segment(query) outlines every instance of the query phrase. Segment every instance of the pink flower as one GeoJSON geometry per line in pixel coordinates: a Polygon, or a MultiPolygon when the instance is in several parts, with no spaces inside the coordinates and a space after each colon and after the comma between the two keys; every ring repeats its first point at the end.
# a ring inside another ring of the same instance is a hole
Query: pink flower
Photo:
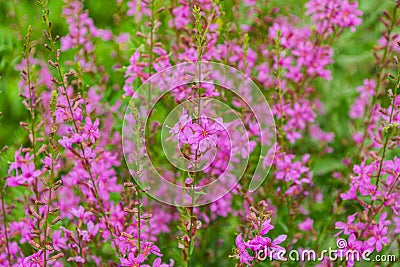
{"type": "Polygon", "coordinates": [[[21,174],[16,176],[16,177],[11,176],[7,181],[7,184],[10,186],[22,185],[25,184],[32,185],[35,179],[41,175],[41,171],[39,170],[35,170],[35,166],[32,162],[28,164],[24,164],[20,166],[21,174]]]}
{"type": "Polygon", "coordinates": [[[236,238],[236,246],[238,250],[239,259],[241,263],[245,263],[249,266],[251,266],[251,264],[250,262],[255,258],[251,256],[250,255],[247,250],[247,246],[245,242],[244,242],[242,238],[242,234],[239,234],[236,238]]]}
{"type": "Polygon", "coordinates": [[[313,220],[311,218],[307,218],[306,220],[298,224],[299,229],[303,231],[312,231],[313,224],[313,220]]]}
{"type": "Polygon", "coordinates": [[[44,266],[43,260],[44,262],[43,252],[44,251],[40,250],[35,253],[23,259],[21,266],[26,267],[37,267],[44,266]]]}
{"type": "Polygon", "coordinates": [[[354,232],[353,228],[352,230],[351,228],[355,219],[356,213],[351,215],[347,217],[347,223],[340,222],[336,222],[335,225],[336,229],[342,229],[334,236],[338,236],[341,234],[349,235],[349,234],[354,232]]]}
{"type": "Polygon", "coordinates": [[[87,136],[91,141],[93,143],[100,137],[100,133],[98,128],[99,124],[99,120],[97,117],[93,124],[92,121],[90,117],[86,117],[86,123],[84,127],[84,131],[87,136]]]}
{"type": "Polygon", "coordinates": [[[280,235],[273,240],[272,240],[268,237],[257,236],[249,241],[248,243],[248,247],[255,251],[265,250],[266,251],[266,255],[267,257],[271,257],[274,259],[280,259],[278,254],[280,251],[284,251],[286,250],[282,247],[278,245],[286,240],[287,236],[285,235],[280,235]]]}
{"type": "Polygon", "coordinates": [[[76,256],[74,257],[70,257],[66,260],[68,261],[72,261],[78,263],[84,263],[86,262],[85,259],[80,256],[76,256]]]}
{"type": "Polygon", "coordinates": [[[375,80],[366,80],[368,79],[364,80],[364,85],[357,88],[357,91],[361,93],[360,94],[356,99],[350,110],[349,114],[350,118],[354,119],[363,117],[365,110],[366,107],[370,101],[371,97],[375,94],[375,88],[376,84],[375,80]]]}
{"type": "Polygon", "coordinates": [[[92,213],[88,211],[85,211],[84,207],[80,206],[79,207],[78,209],[74,208],[72,208],[70,212],[76,217],[84,222],[87,222],[88,218],[92,215],[92,213]]]}
{"type": "Polygon", "coordinates": [[[134,17],[137,22],[141,21],[144,14],[147,18],[151,17],[151,9],[145,1],[137,0],[132,0],[127,2],[128,9],[127,14],[127,16],[131,16],[134,17]]]}
{"type": "Polygon", "coordinates": [[[334,26],[342,28],[350,27],[351,31],[355,31],[355,27],[361,24],[361,17],[363,13],[358,9],[358,1],[350,2],[347,0],[311,0],[306,3],[307,15],[312,15],[312,19],[316,27],[315,27],[319,33],[324,33],[324,31],[332,32],[334,26]]]}
{"type": "Polygon", "coordinates": [[[266,220],[262,223],[262,227],[260,233],[260,235],[266,235],[270,230],[274,229],[274,226],[270,224],[271,220],[272,219],[268,219],[266,220]]]}
{"type": "Polygon", "coordinates": [[[191,22],[191,16],[190,8],[186,1],[184,1],[180,0],[179,2],[179,6],[178,6],[172,10],[173,18],[170,22],[169,20],[169,25],[170,27],[174,27],[179,30],[180,29],[182,29],[191,22]]]}
{"type": "MultiPolygon", "coordinates": [[[[162,259],[160,258],[156,258],[153,262],[152,266],[151,267],[169,267],[174,265],[165,264],[167,263],[162,263],[162,259]]],[[[141,265],[141,267],[150,267],[149,265],[145,264],[147,265],[141,265]]]]}
{"type": "Polygon", "coordinates": [[[290,118],[286,125],[290,125],[290,127],[294,127],[297,129],[304,130],[307,124],[307,122],[312,122],[316,119],[316,115],[313,111],[310,106],[310,102],[306,100],[302,100],[304,101],[295,102],[293,106],[294,107],[287,110],[287,114],[290,118]]]}
{"type": "Polygon", "coordinates": [[[373,237],[372,237],[367,240],[367,244],[373,248],[374,247],[375,247],[377,252],[380,252],[382,249],[383,245],[389,244],[390,240],[389,239],[386,235],[388,234],[388,228],[384,223],[380,221],[377,226],[376,224],[373,229],[373,237]]]}
{"type": "Polygon", "coordinates": [[[148,63],[142,62],[140,62],[140,59],[141,55],[139,51],[140,50],[136,50],[130,59],[130,65],[126,68],[125,75],[125,83],[123,87],[124,92],[125,92],[124,96],[135,96],[135,93],[133,89],[133,83],[138,76],[142,81],[146,80],[148,77],[148,75],[144,70],[147,64],[148,63]]]}
{"type": "MultiPolygon", "coordinates": [[[[363,248],[362,247],[363,243],[362,242],[357,240],[355,234],[351,234],[346,244],[346,247],[341,248],[337,251],[337,255],[342,258],[345,258],[347,254],[348,251],[357,251],[361,253],[363,248]]],[[[357,259],[356,257],[348,257],[347,262],[347,266],[349,266],[349,267],[354,265],[354,260],[358,260],[357,259]]]]}
{"type": "Polygon", "coordinates": [[[169,132],[172,135],[166,139],[167,141],[173,138],[174,138],[181,143],[188,143],[188,138],[192,133],[190,129],[191,128],[192,120],[190,116],[184,111],[183,112],[183,113],[179,119],[179,121],[173,126],[169,132]]]}
{"type": "Polygon", "coordinates": [[[120,258],[121,266],[126,266],[135,267],[135,266],[139,267],[141,263],[143,263],[145,259],[145,258],[142,254],[138,254],[136,258],[133,252],[130,252],[128,255],[128,259],[122,258],[120,258]]]}
{"type": "Polygon", "coordinates": [[[212,144],[216,142],[217,138],[217,134],[219,133],[224,129],[221,125],[222,119],[212,122],[208,119],[202,116],[199,123],[194,123],[190,126],[193,131],[193,135],[188,138],[188,142],[195,148],[199,148],[199,152],[205,152],[212,144]]]}
{"type": "Polygon", "coordinates": [[[276,170],[275,174],[277,179],[280,180],[284,179],[286,181],[295,181],[298,179],[309,170],[307,167],[303,166],[301,162],[297,161],[292,163],[292,159],[294,159],[294,155],[290,154],[286,155],[284,155],[283,158],[280,158],[276,160],[276,170]]]}
{"type": "Polygon", "coordinates": [[[58,140],[59,144],[65,148],[68,149],[72,149],[72,145],[81,143],[88,138],[87,137],[87,136],[84,132],[83,134],[73,133],[71,137],[63,136],[63,139],[58,140]]]}

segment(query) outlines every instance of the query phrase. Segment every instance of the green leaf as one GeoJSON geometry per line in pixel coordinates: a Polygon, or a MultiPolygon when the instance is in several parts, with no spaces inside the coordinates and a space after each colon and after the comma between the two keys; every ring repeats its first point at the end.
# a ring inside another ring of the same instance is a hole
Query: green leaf
{"type": "Polygon", "coordinates": [[[193,239],[191,243],[190,241],[190,252],[189,252],[191,256],[193,254],[194,248],[194,243],[195,243],[193,239]]]}

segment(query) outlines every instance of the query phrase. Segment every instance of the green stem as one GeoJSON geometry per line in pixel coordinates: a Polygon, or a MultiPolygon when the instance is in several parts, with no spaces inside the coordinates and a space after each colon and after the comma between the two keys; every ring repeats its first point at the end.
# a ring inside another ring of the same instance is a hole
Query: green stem
{"type": "Polygon", "coordinates": [[[362,153],[367,135],[368,131],[368,127],[371,123],[372,119],[372,115],[374,111],[373,107],[374,107],[378,98],[380,86],[382,81],[384,78],[384,67],[388,55],[390,43],[390,36],[397,22],[397,7],[395,6],[393,10],[392,18],[390,26],[387,32],[387,38],[384,52],[383,56],[381,60],[381,72],[379,73],[377,82],[375,88],[375,94],[373,98],[372,102],[367,109],[369,112],[367,120],[367,124],[364,130],[362,141],[360,149],[360,153],[362,153]]]}
{"type": "Polygon", "coordinates": [[[7,254],[8,263],[11,267],[11,255],[9,245],[9,240],[7,230],[7,222],[5,208],[5,204],[3,188],[0,188],[1,200],[2,208],[3,224],[5,237],[7,252],[7,254]]]}

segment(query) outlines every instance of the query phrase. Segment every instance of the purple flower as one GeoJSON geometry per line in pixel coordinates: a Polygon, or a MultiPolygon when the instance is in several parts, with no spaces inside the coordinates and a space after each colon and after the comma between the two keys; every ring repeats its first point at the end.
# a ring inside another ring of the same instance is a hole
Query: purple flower
{"type": "Polygon", "coordinates": [[[141,265],[141,267],[166,267],[173,266],[165,263],[162,263],[162,259],[160,258],[156,258],[153,262],[152,266],[145,264],[147,265],[141,265]]]}
{"type": "Polygon", "coordinates": [[[28,164],[24,164],[20,166],[21,172],[21,174],[15,177],[11,177],[7,180],[7,184],[12,185],[20,185],[27,184],[32,185],[34,180],[41,175],[41,171],[39,170],[35,170],[35,166],[32,162],[28,164]]]}
{"type": "Polygon", "coordinates": [[[260,235],[266,235],[270,230],[274,229],[274,226],[270,224],[271,220],[272,219],[268,219],[266,220],[262,223],[262,227],[260,233],[260,235]]]}
{"type": "Polygon", "coordinates": [[[299,229],[303,231],[312,231],[313,223],[314,222],[311,218],[307,218],[306,220],[298,224],[299,229]]]}
{"type": "Polygon", "coordinates": [[[69,261],[73,261],[77,263],[84,263],[86,262],[84,258],[80,256],[76,256],[74,257],[70,257],[66,260],[69,261]]]}
{"type": "Polygon", "coordinates": [[[142,254],[138,254],[136,258],[133,252],[130,252],[128,255],[128,259],[122,258],[120,258],[121,266],[137,267],[141,266],[139,265],[144,262],[145,258],[142,254]]]}
{"type": "Polygon", "coordinates": [[[72,137],[63,136],[63,139],[59,140],[58,141],[60,145],[67,149],[72,149],[72,145],[81,143],[85,140],[87,139],[87,135],[85,133],[81,134],[75,133],[72,136],[72,137]]]}
{"type": "Polygon", "coordinates": [[[353,214],[347,217],[347,223],[341,222],[336,222],[335,225],[336,229],[342,229],[334,236],[338,236],[341,234],[350,235],[348,234],[355,232],[351,228],[355,219],[356,213],[353,214]]]}
{"type": "Polygon", "coordinates": [[[194,132],[192,136],[188,137],[188,141],[193,147],[195,149],[199,148],[200,152],[205,152],[212,144],[216,142],[217,138],[217,134],[221,132],[224,128],[219,124],[222,123],[222,119],[215,121],[217,122],[212,122],[208,119],[202,116],[199,123],[192,123],[191,128],[194,132]]]}
{"type": "MultiPolygon", "coordinates": [[[[348,251],[357,251],[361,253],[363,244],[362,242],[357,240],[355,234],[351,234],[349,238],[348,239],[347,243],[344,244],[347,246],[340,247],[338,251],[337,250],[337,255],[341,258],[346,257],[348,251]]],[[[349,267],[354,265],[354,260],[358,259],[354,257],[349,257],[347,260],[347,266],[349,266],[349,267]]],[[[337,243],[340,244],[340,242],[337,243]]]]}
{"type": "Polygon", "coordinates": [[[258,251],[263,250],[266,252],[266,256],[268,257],[272,257],[274,259],[280,259],[279,256],[279,252],[281,251],[285,251],[284,247],[279,246],[279,244],[286,240],[287,236],[285,235],[280,235],[273,240],[272,240],[268,237],[257,236],[249,241],[248,243],[248,247],[254,251],[258,251]]]}
{"type": "Polygon", "coordinates": [[[21,266],[26,267],[39,267],[44,266],[43,260],[44,262],[43,252],[44,251],[40,250],[39,251],[23,259],[21,266]]]}
{"type": "Polygon", "coordinates": [[[287,155],[284,155],[283,158],[278,158],[276,161],[276,169],[277,169],[275,173],[277,179],[280,180],[291,181],[295,181],[297,180],[310,169],[306,168],[308,167],[303,166],[301,162],[297,161],[292,163],[292,159],[294,159],[294,155],[290,154],[287,155]]]}
{"type": "Polygon", "coordinates": [[[350,27],[351,31],[355,31],[355,27],[361,24],[361,17],[363,13],[358,9],[358,1],[350,2],[347,0],[311,0],[306,3],[307,15],[312,15],[312,19],[316,27],[315,27],[318,33],[323,34],[326,30],[328,33],[332,32],[334,26],[342,28],[350,27]]]}
{"type": "Polygon", "coordinates": [[[385,226],[384,222],[380,221],[377,226],[376,224],[373,229],[373,237],[372,237],[367,240],[367,244],[373,248],[374,247],[375,247],[377,252],[380,252],[382,249],[383,245],[389,244],[390,240],[389,239],[386,235],[388,234],[388,228],[389,227],[385,226]]]}
{"type": "Polygon", "coordinates": [[[243,241],[242,234],[239,234],[236,238],[236,244],[238,256],[241,263],[245,263],[249,266],[251,266],[251,264],[250,262],[255,258],[251,256],[250,255],[247,250],[247,244],[243,241]]]}
{"type": "Polygon", "coordinates": [[[191,22],[191,13],[190,8],[186,1],[179,0],[179,4],[181,4],[172,10],[173,18],[170,22],[169,20],[169,25],[170,27],[174,27],[179,30],[180,29],[182,29],[191,22]]]}
{"type": "Polygon", "coordinates": [[[93,143],[100,137],[100,133],[98,128],[99,124],[99,120],[97,117],[93,124],[92,121],[90,117],[86,117],[86,123],[84,127],[84,131],[87,136],[91,141],[93,143]]]}

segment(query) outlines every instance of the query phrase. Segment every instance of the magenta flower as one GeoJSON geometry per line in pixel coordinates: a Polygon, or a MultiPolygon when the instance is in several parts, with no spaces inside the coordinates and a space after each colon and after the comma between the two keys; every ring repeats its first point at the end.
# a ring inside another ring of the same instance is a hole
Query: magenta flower
{"type": "Polygon", "coordinates": [[[307,218],[306,220],[298,224],[299,229],[303,231],[312,231],[313,226],[313,222],[314,222],[311,218],[307,218]]]}
{"type": "Polygon", "coordinates": [[[33,160],[34,156],[29,153],[25,153],[25,155],[21,155],[22,150],[22,146],[15,152],[14,157],[14,162],[11,163],[8,170],[8,174],[10,175],[13,170],[16,170],[16,175],[18,175],[18,169],[20,168],[28,162],[33,160]]]}
{"type": "Polygon", "coordinates": [[[351,228],[355,219],[356,213],[353,214],[347,217],[347,223],[341,222],[336,222],[335,225],[336,229],[342,229],[334,236],[338,236],[341,234],[349,235],[349,234],[354,232],[354,229],[351,228]]]}
{"type": "Polygon", "coordinates": [[[200,117],[200,124],[194,122],[191,126],[191,128],[194,132],[192,136],[188,137],[188,141],[193,147],[195,149],[199,148],[200,152],[205,152],[212,144],[216,142],[217,138],[217,134],[221,132],[224,128],[219,124],[222,123],[222,119],[212,122],[208,119],[204,117],[200,117]]]}
{"type": "Polygon", "coordinates": [[[99,120],[97,117],[93,124],[92,121],[90,117],[86,117],[86,123],[84,127],[84,131],[87,136],[91,141],[93,143],[100,137],[100,133],[98,128],[99,124],[99,120]]]}
{"type": "Polygon", "coordinates": [[[356,176],[352,177],[349,190],[345,193],[341,194],[342,199],[356,199],[357,191],[363,196],[370,195],[374,198],[376,193],[376,185],[371,183],[371,178],[374,173],[376,169],[376,164],[373,163],[369,165],[366,165],[364,160],[360,165],[354,165],[353,170],[356,176]]]}
{"type": "Polygon", "coordinates": [[[248,243],[248,247],[254,251],[256,251],[265,250],[266,254],[267,257],[271,257],[274,259],[280,259],[279,257],[279,253],[280,251],[284,251],[286,250],[282,247],[278,245],[286,240],[287,236],[285,235],[280,235],[273,240],[272,240],[268,237],[257,236],[249,241],[248,243]]]}
{"type": "Polygon", "coordinates": [[[324,31],[332,32],[334,26],[342,28],[350,27],[351,31],[355,31],[355,27],[361,24],[361,17],[363,13],[358,9],[358,2],[350,2],[347,0],[311,0],[306,3],[307,15],[312,15],[312,19],[316,26],[317,31],[320,33],[324,33],[324,31]]]}
{"type": "Polygon", "coordinates": [[[383,245],[389,244],[390,240],[389,239],[386,235],[388,234],[388,227],[384,225],[384,223],[380,221],[377,226],[376,224],[373,229],[373,236],[367,240],[367,244],[371,247],[373,248],[375,247],[377,252],[380,252],[382,249],[383,245]]]}
{"type": "Polygon", "coordinates": [[[316,119],[316,115],[313,111],[310,106],[310,102],[308,101],[300,101],[302,102],[298,102],[294,103],[293,108],[287,110],[287,113],[290,119],[286,124],[296,128],[297,129],[304,130],[307,124],[307,122],[312,122],[316,119]]]}
{"type": "Polygon", "coordinates": [[[79,256],[74,256],[76,257],[70,257],[66,260],[68,261],[72,261],[78,263],[85,263],[86,261],[83,257],[79,256]]]}
{"type": "Polygon", "coordinates": [[[268,219],[266,220],[262,223],[262,227],[260,233],[260,235],[266,235],[270,230],[274,229],[274,226],[270,224],[271,220],[272,219],[268,219]]]}
{"type": "Polygon", "coordinates": [[[26,267],[37,267],[44,266],[43,264],[44,259],[42,250],[40,250],[35,253],[23,259],[21,266],[26,267]]]}
{"type": "Polygon", "coordinates": [[[156,258],[153,262],[152,266],[145,264],[146,265],[141,265],[141,267],[169,267],[174,265],[165,264],[167,263],[162,263],[162,259],[160,258],[156,258]]]}
{"type": "Polygon", "coordinates": [[[16,177],[15,178],[15,179],[20,185],[25,184],[32,184],[35,179],[36,178],[40,176],[41,172],[40,170],[35,170],[35,166],[34,163],[31,163],[27,164],[21,165],[21,174],[16,177]]]}
{"type": "Polygon", "coordinates": [[[192,135],[191,127],[192,123],[192,119],[191,118],[184,110],[183,113],[179,119],[179,121],[173,126],[169,132],[172,135],[166,139],[167,141],[173,138],[174,138],[181,143],[188,143],[188,137],[192,135]]]}
{"type": "MultiPolygon", "coordinates": [[[[338,251],[337,250],[337,255],[342,258],[346,258],[347,252],[350,251],[359,251],[361,256],[361,254],[363,247],[363,242],[357,240],[355,234],[351,234],[347,241],[346,246],[344,247],[340,247],[338,251]]],[[[354,260],[358,259],[354,257],[348,257],[347,262],[347,266],[352,267],[350,266],[354,266],[354,260]]]]}
{"type": "Polygon", "coordinates": [[[92,213],[88,211],[85,211],[84,207],[80,206],[78,207],[80,208],[72,208],[70,212],[76,217],[81,220],[85,222],[87,222],[88,218],[92,215],[92,213]]]}
{"type": "Polygon", "coordinates": [[[242,236],[242,234],[239,234],[236,238],[236,244],[238,256],[241,263],[245,263],[249,266],[251,266],[251,264],[250,262],[255,258],[251,256],[250,255],[247,250],[247,244],[243,241],[242,236]]]}
{"type": "Polygon", "coordinates": [[[172,14],[173,14],[173,18],[169,23],[170,27],[176,27],[178,30],[183,28],[188,24],[190,23],[192,14],[191,13],[189,5],[184,1],[180,0],[179,2],[179,6],[173,9],[172,14]]]}
{"type": "Polygon", "coordinates": [[[122,258],[120,258],[121,266],[137,267],[141,266],[139,265],[145,261],[145,257],[141,254],[138,254],[136,258],[133,251],[128,254],[128,259],[122,258]]]}
{"type": "Polygon", "coordinates": [[[72,149],[72,145],[81,143],[85,140],[87,139],[87,135],[85,133],[81,134],[75,133],[72,136],[72,137],[63,136],[63,139],[58,140],[59,144],[65,148],[68,149],[72,149]]]}
{"type": "Polygon", "coordinates": [[[144,1],[136,0],[132,0],[127,2],[128,10],[126,14],[128,15],[126,16],[130,16],[134,17],[137,22],[141,21],[144,14],[147,18],[151,17],[151,9],[148,4],[144,1]]]}
{"type": "Polygon", "coordinates": [[[284,155],[282,159],[277,159],[276,164],[276,169],[277,169],[275,173],[277,179],[280,180],[291,181],[295,181],[298,179],[309,170],[307,167],[303,166],[301,162],[297,161],[292,163],[292,159],[294,159],[294,155],[288,154],[289,155],[284,155]]]}

